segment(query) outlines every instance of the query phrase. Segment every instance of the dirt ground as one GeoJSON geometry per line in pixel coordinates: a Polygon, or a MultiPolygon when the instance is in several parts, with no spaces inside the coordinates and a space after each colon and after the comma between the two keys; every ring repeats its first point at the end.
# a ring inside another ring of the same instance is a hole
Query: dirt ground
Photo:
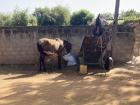
{"type": "MultiPolygon", "coordinates": [[[[101,73],[85,75],[81,75],[75,71],[70,68],[61,72],[54,72],[49,74],[47,73],[37,74],[36,72],[36,68],[28,67],[29,66],[23,67],[15,67],[11,66],[9,67],[1,66],[0,69],[0,105],[140,105],[140,64],[136,64],[128,63],[130,64],[125,64],[113,69],[105,74],[106,73],[101,73]]],[[[96,70],[93,68],[90,72],[96,70]]]]}

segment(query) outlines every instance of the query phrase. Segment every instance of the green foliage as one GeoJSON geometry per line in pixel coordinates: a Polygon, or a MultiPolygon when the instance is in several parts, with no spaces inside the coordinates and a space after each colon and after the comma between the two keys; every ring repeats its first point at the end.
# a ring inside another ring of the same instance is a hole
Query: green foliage
{"type": "MultiPolygon", "coordinates": [[[[34,12],[33,11],[33,15],[30,14],[29,15],[27,10],[15,9],[13,13],[11,14],[6,14],[0,13],[0,26],[35,26],[40,25],[38,26],[56,25],[88,25],[92,23],[94,19],[94,15],[88,11],[86,10],[81,10],[73,13],[71,17],[70,10],[65,7],[59,6],[57,6],[55,7],[51,9],[46,7],[44,8],[36,8],[34,12]]],[[[124,20],[124,23],[128,23],[127,22],[136,20],[140,19],[140,13],[132,9],[133,10],[123,11],[122,11],[120,16],[119,18],[124,20]]],[[[113,15],[110,13],[102,13],[101,16],[105,19],[113,19],[113,15]]]]}
{"type": "Polygon", "coordinates": [[[11,16],[9,15],[4,14],[0,13],[0,26],[10,26],[11,24],[11,16]]]}
{"type": "Polygon", "coordinates": [[[124,21],[125,22],[137,20],[140,18],[140,13],[139,13],[132,9],[133,10],[123,11],[121,12],[120,19],[121,17],[124,21]]]}
{"type": "Polygon", "coordinates": [[[58,7],[54,7],[51,11],[51,15],[55,22],[54,21],[54,25],[69,25],[70,23],[70,12],[67,8],[60,6],[56,6],[58,7]]]}
{"type": "Polygon", "coordinates": [[[37,18],[38,22],[38,25],[44,26],[49,25],[68,25],[70,20],[70,12],[67,8],[59,6],[56,6],[58,7],[54,7],[53,9],[46,8],[48,7],[42,8],[36,8],[34,13],[33,15],[37,18]]]}
{"type": "Polygon", "coordinates": [[[30,15],[29,17],[29,21],[28,26],[37,26],[37,18],[34,16],[30,15]]]}
{"type": "Polygon", "coordinates": [[[48,25],[53,25],[54,23],[54,21],[52,17],[51,16],[51,10],[49,8],[45,7],[46,8],[36,8],[34,13],[33,14],[37,19],[38,26],[39,25],[43,26],[48,25]]]}
{"type": "Polygon", "coordinates": [[[15,9],[13,14],[12,17],[12,26],[27,26],[29,22],[28,10],[27,12],[27,10],[23,10],[15,9]]]}
{"type": "Polygon", "coordinates": [[[75,11],[71,17],[71,22],[70,20],[71,25],[87,25],[91,23],[94,17],[89,11],[85,10],[81,10],[77,12],[76,13],[75,11]]]}
{"type": "Polygon", "coordinates": [[[6,14],[0,13],[0,26],[37,26],[37,21],[36,17],[33,16],[28,14],[27,10],[23,10],[15,9],[15,10],[13,14],[6,14]]]}
{"type": "Polygon", "coordinates": [[[72,25],[87,25],[91,23],[94,17],[89,11],[85,10],[80,10],[79,12],[75,12],[72,16],[72,18],[69,9],[66,8],[61,6],[58,6],[51,9],[46,7],[44,8],[36,8],[34,12],[33,11],[33,15],[30,14],[29,15],[27,10],[15,9],[13,13],[9,15],[7,15],[0,13],[0,26],[35,26],[39,25],[39,26],[56,25],[70,25],[70,21],[72,25]]]}
{"type": "Polygon", "coordinates": [[[108,12],[106,13],[102,13],[101,16],[105,19],[113,19],[113,14],[112,14],[108,12]]]}

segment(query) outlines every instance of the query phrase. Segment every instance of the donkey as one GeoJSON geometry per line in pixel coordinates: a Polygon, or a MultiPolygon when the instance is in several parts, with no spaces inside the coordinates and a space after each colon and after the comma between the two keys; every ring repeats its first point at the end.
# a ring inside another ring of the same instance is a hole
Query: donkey
{"type": "Polygon", "coordinates": [[[57,54],[58,64],[57,63],[58,69],[62,69],[62,65],[61,63],[62,59],[62,55],[64,51],[67,53],[69,53],[70,52],[72,47],[71,43],[65,40],[62,40],[59,38],[52,39],[48,38],[42,38],[38,40],[37,44],[37,48],[40,55],[39,60],[39,68],[40,72],[45,71],[46,71],[45,61],[45,57],[50,56],[54,55],[52,54],[57,54]],[[42,69],[43,66],[43,71],[42,69]]]}

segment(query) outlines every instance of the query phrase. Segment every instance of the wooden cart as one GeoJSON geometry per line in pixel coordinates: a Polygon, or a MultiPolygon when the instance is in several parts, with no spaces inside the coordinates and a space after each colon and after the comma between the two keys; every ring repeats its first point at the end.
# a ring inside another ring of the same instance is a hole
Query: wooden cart
{"type": "Polygon", "coordinates": [[[82,43],[80,53],[80,64],[89,65],[99,65],[103,68],[105,69],[109,69],[111,67],[106,68],[105,65],[108,65],[109,67],[109,62],[108,60],[111,55],[111,35],[107,32],[104,33],[104,34],[98,37],[89,36],[85,36],[82,43]]]}

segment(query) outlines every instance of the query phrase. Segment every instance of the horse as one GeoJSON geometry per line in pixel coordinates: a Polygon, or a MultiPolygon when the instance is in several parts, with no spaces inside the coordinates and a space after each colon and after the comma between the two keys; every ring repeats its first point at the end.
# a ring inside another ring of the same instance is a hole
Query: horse
{"type": "Polygon", "coordinates": [[[57,63],[57,65],[58,69],[62,69],[62,63],[61,65],[62,57],[63,52],[66,52],[66,54],[70,52],[72,47],[72,44],[69,42],[65,40],[63,40],[59,38],[52,39],[50,38],[42,38],[38,40],[37,43],[37,49],[39,53],[40,57],[39,58],[39,71],[42,72],[42,66],[45,73],[46,72],[45,59],[47,56],[51,56],[55,54],[57,54],[58,65],[57,63]]]}
{"type": "Polygon", "coordinates": [[[100,43],[104,43],[102,41],[102,37],[101,37],[105,31],[105,25],[107,25],[107,23],[100,14],[99,14],[97,18],[96,19],[95,28],[93,30],[93,34],[96,38],[97,36],[97,40],[96,44],[100,46],[102,44],[100,43]]]}

